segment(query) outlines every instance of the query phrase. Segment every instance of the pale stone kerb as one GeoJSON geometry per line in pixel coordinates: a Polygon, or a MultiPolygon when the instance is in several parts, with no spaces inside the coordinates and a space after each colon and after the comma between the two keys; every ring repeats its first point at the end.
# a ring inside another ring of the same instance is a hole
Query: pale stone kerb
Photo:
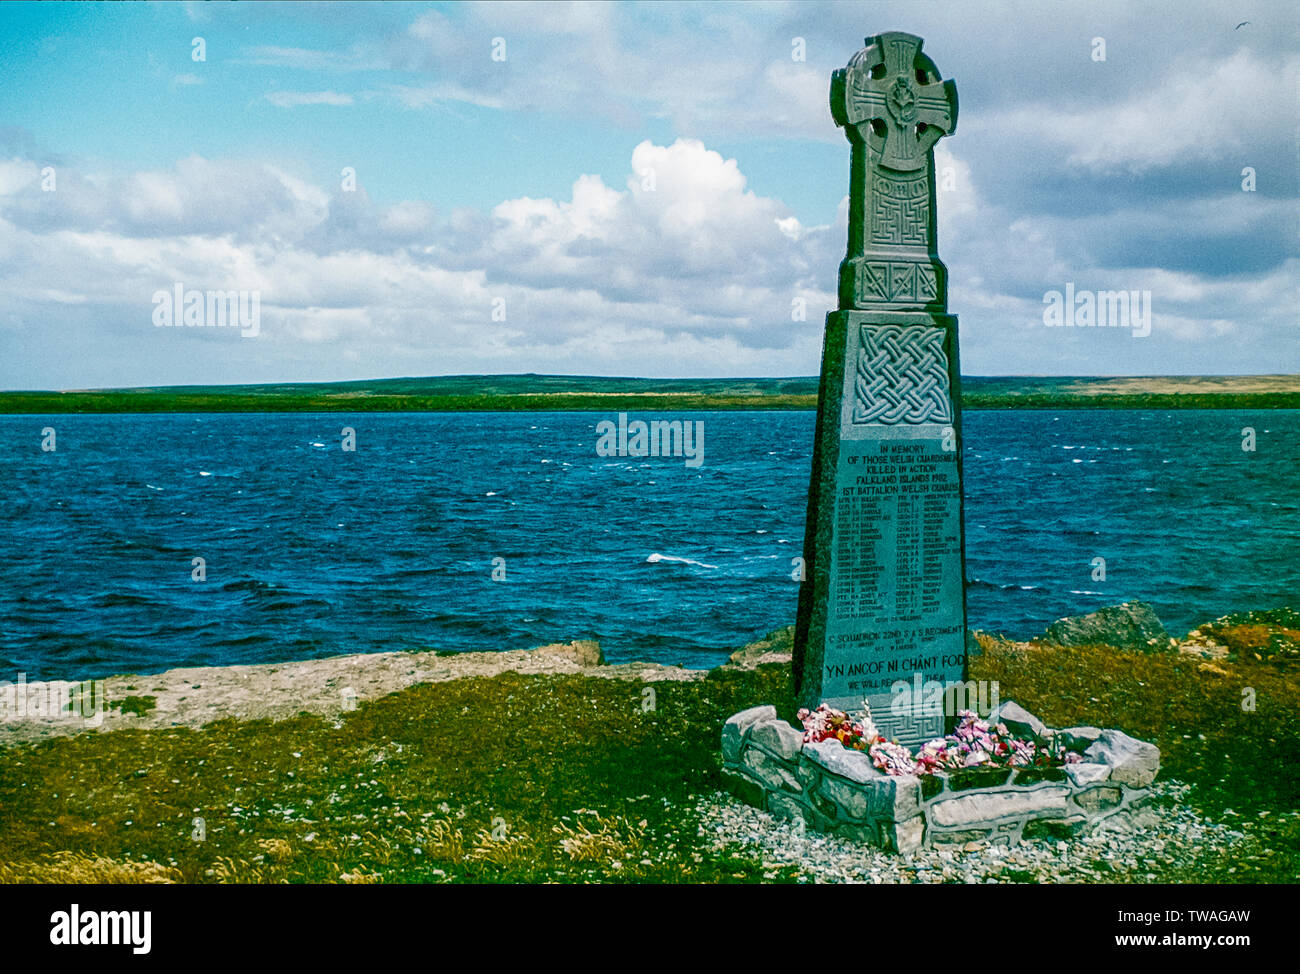
{"type": "Polygon", "coordinates": [[[877,769],[866,752],[846,748],[837,741],[828,740],[804,744],[802,751],[802,756],[826,771],[860,784],[869,783],[886,776],[877,769]]]}
{"type": "Polygon", "coordinates": [[[734,766],[740,763],[742,745],[748,731],[759,722],[776,719],[776,708],[771,705],[760,705],[740,712],[729,718],[722,729],[721,741],[724,764],[734,766]]]}
{"type": "Polygon", "coordinates": [[[1018,822],[1001,825],[991,833],[989,841],[993,844],[999,844],[1011,847],[1018,845],[1022,841],[1026,823],[1018,822]]]}
{"type": "Polygon", "coordinates": [[[1144,788],[1151,784],[1158,772],[1160,755],[1157,747],[1153,744],[1135,739],[1117,730],[1104,730],[1093,744],[1083,754],[1086,761],[1108,765],[1111,769],[1111,779],[1121,784],[1136,788],[1144,788]]]}
{"type": "Polygon", "coordinates": [[[837,831],[839,823],[808,804],[805,798],[793,796],[777,790],[766,791],[765,801],[755,806],[765,810],[774,817],[794,821],[802,820],[815,831],[826,833],[837,831]]]}
{"type": "MultiPolygon", "coordinates": [[[[919,781],[916,777],[886,775],[873,768],[874,776],[864,776],[867,780],[856,780],[834,771],[823,769],[805,786],[814,791],[814,800],[820,798],[828,802],[837,812],[840,819],[858,823],[873,821],[886,825],[911,819],[921,814],[921,790],[919,781]]],[[[841,769],[856,773],[862,770],[855,761],[849,766],[840,765],[841,769]]],[[[805,766],[811,766],[811,761],[805,761],[805,766]]]]}
{"type": "MultiPolygon", "coordinates": [[[[724,755],[731,756],[723,769],[723,782],[738,799],[782,818],[804,819],[812,829],[846,836],[905,854],[930,845],[977,845],[984,842],[1014,845],[1028,838],[1028,828],[1064,829],[1072,835],[1136,808],[1147,800],[1151,792],[1130,782],[1153,779],[1158,766],[1158,748],[1118,732],[1079,727],[1043,733],[1077,752],[1086,746],[1085,760],[1053,771],[1053,779],[1017,784],[1021,774],[1040,776],[1046,772],[1033,768],[1007,769],[1004,780],[978,788],[951,789],[947,774],[942,776],[941,791],[928,797],[921,777],[887,775],[875,767],[868,753],[844,747],[834,740],[805,744],[800,730],[779,719],[770,705],[738,713],[723,726],[724,755]]],[[[1005,715],[1029,728],[1036,718],[1024,711],[1005,715]]]]}
{"type": "Polygon", "coordinates": [[[767,793],[766,800],[766,810],[775,817],[789,820],[808,819],[808,809],[802,802],[776,791],[767,793]]]}
{"type": "Polygon", "coordinates": [[[761,721],[750,728],[748,739],[750,745],[760,748],[768,754],[785,762],[796,763],[804,746],[803,733],[784,721],[776,719],[768,721],[761,721]]]}
{"type": "Polygon", "coordinates": [[[1086,814],[1090,825],[1095,825],[1120,813],[1145,805],[1151,795],[1149,789],[1133,789],[1108,782],[1101,785],[1078,791],[1072,797],[1072,803],[1086,814]]]}
{"type": "Polygon", "coordinates": [[[1096,786],[1079,789],[1071,797],[1072,804],[1080,809],[1091,817],[1106,810],[1117,808],[1122,804],[1124,796],[1122,787],[1113,783],[1103,783],[1096,786]]]}
{"type": "Polygon", "coordinates": [[[1070,782],[1076,789],[1080,789],[1103,782],[1111,776],[1111,769],[1108,765],[1092,763],[1078,763],[1066,765],[1065,772],[1070,782]]]}
{"type": "Polygon", "coordinates": [[[874,847],[883,848],[887,846],[887,841],[880,826],[873,822],[849,823],[840,821],[829,829],[834,834],[861,843],[865,843],[874,847]]]}
{"type": "Polygon", "coordinates": [[[899,822],[907,820],[922,813],[921,779],[910,776],[892,776],[883,774],[872,782],[871,801],[871,813],[874,817],[899,822]]]}
{"type": "Polygon", "coordinates": [[[871,807],[867,791],[861,786],[831,775],[824,775],[818,787],[818,791],[820,795],[831,802],[839,813],[839,817],[854,823],[864,822],[870,817],[871,807]]]}
{"type": "Polygon", "coordinates": [[[884,826],[885,847],[903,855],[908,855],[921,849],[925,844],[927,828],[925,817],[918,815],[910,819],[884,826]]]}
{"type": "Polygon", "coordinates": [[[751,744],[743,748],[741,761],[743,766],[756,778],[767,787],[794,793],[802,792],[802,787],[796,776],[794,766],[773,757],[751,744]]]}
{"type": "Polygon", "coordinates": [[[945,793],[932,800],[926,807],[926,816],[935,827],[958,828],[976,826],[985,828],[1026,819],[1051,816],[1065,818],[1068,813],[1069,787],[1055,783],[1044,783],[1031,786],[1011,786],[1007,788],[965,792],[959,794],[945,793]]]}
{"type": "Polygon", "coordinates": [[[928,841],[931,846],[954,846],[987,841],[991,839],[991,832],[996,830],[980,829],[961,829],[944,831],[932,829],[929,835],[928,841]]]}
{"type": "Polygon", "coordinates": [[[796,774],[804,789],[808,791],[814,791],[822,773],[818,766],[811,761],[806,754],[801,754],[797,767],[796,774]]]}
{"type": "Polygon", "coordinates": [[[1052,743],[1068,751],[1081,754],[1099,738],[1102,732],[1099,728],[1088,726],[1075,726],[1050,732],[1052,743]]]}
{"type": "Polygon", "coordinates": [[[991,712],[987,720],[989,725],[1005,724],[1009,731],[1018,737],[1041,738],[1048,730],[1041,720],[1010,699],[1002,703],[991,712]]]}
{"type": "Polygon", "coordinates": [[[1135,791],[1125,790],[1124,798],[1120,805],[1097,816],[1094,821],[1096,830],[1103,833],[1109,828],[1120,822],[1120,831],[1124,830],[1126,826],[1130,828],[1146,828],[1156,819],[1150,809],[1145,808],[1151,795],[1147,790],[1135,791]]]}

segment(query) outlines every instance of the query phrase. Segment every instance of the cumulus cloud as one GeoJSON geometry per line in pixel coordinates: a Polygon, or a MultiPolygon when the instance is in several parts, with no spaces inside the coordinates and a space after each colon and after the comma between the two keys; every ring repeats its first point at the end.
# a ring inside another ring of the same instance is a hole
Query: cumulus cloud
{"type": "MultiPolygon", "coordinates": [[[[272,167],[189,156],[170,170],[108,176],[73,170],[62,172],[59,193],[41,194],[32,162],[10,159],[0,167],[0,290],[20,321],[66,321],[70,304],[92,305],[102,330],[121,340],[124,355],[189,378],[203,366],[182,352],[189,341],[221,349],[213,334],[163,335],[149,327],[150,295],[179,281],[193,288],[260,290],[263,321],[259,349],[264,366],[292,372],[311,346],[325,357],[360,355],[362,374],[530,369],[578,372],[722,374],[807,371],[815,359],[833,274],[811,272],[809,254],[831,228],[803,227],[782,203],[751,192],[737,163],[691,139],[664,146],[645,141],[633,151],[624,187],[608,186],[596,175],[579,175],[566,199],[505,200],[488,212],[460,211],[439,222],[435,208],[420,200],[377,206],[365,191],[327,193],[272,167]],[[807,322],[791,322],[791,299],[798,292],[812,303],[807,322]],[[505,321],[492,321],[496,301],[504,302],[505,321]]],[[[99,382],[125,382],[117,371],[99,382]]],[[[248,355],[237,345],[221,355],[248,355]]]]}
{"type": "Polygon", "coordinates": [[[15,182],[0,202],[0,213],[12,224],[38,231],[57,229],[105,232],[126,237],[197,236],[231,235],[252,240],[296,233],[323,217],[329,199],[324,192],[272,166],[253,162],[207,159],[195,154],[178,161],[171,170],[137,172],[110,176],[71,167],[57,168],[57,192],[41,192],[39,167],[32,161],[14,160],[0,170],[0,188],[8,179],[15,182]]]}
{"type": "MultiPolygon", "coordinates": [[[[405,27],[359,41],[348,52],[258,46],[251,55],[256,63],[323,70],[384,68],[412,78],[372,91],[415,109],[455,101],[513,111],[571,113],[576,107],[629,127],[664,118],[681,134],[707,138],[734,136],[839,141],[826,109],[829,71],[844,64],[866,31],[860,5],[812,2],[766,6],[662,4],[649,9],[617,4],[487,2],[419,12],[405,27]]],[[[1140,165],[1217,140],[1191,141],[1208,119],[1269,117],[1286,132],[1274,110],[1294,87],[1294,31],[1264,27],[1273,19],[1242,10],[1262,26],[1249,36],[1233,31],[1215,2],[1182,2],[1172,36],[1152,37],[1153,20],[1166,27],[1164,13],[1141,11],[1119,0],[1078,6],[1045,5],[1009,8],[1004,4],[908,5],[901,21],[881,16],[925,37],[941,71],[978,95],[962,105],[965,117],[983,127],[986,111],[1001,140],[1010,132],[1053,140],[1082,165],[1140,165]],[[1108,61],[1093,62],[1091,42],[1100,30],[1107,36],[1108,61]]]]}
{"type": "MultiPolygon", "coordinates": [[[[769,32],[749,21],[742,12],[723,8],[709,15],[706,29],[693,30],[690,24],[670,22],[659,37],[642,31],[633,14],[604,3],[465,3],[448,12],[422,11],[404,30],[376,38],[345,53],[297,48],[256,47],[247,56],[253,63],[327,71],[385,69],[405,73],[413,80],[368,87],[365,96],[387,98],[413,110],[454,102],[520,112],[568,112],[581,103],[583,111],[628,127],[667,117],[679,132],[779,133],[784,136],[824,140],[838,138],[826,110],[826,65],[792,60],[789,39],[774,48],[769,32]]],[[[661,12],[673,22],[684,15],[666,6],[661,12]]]]}

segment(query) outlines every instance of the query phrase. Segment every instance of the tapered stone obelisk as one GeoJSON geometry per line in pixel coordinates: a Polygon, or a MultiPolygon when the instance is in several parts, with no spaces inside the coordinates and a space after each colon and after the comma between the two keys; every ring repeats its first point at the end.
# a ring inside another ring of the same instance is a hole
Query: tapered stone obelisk
{"type": "Polygon", "coordinates": [[[963,680],[966,662],[957,318],[947,314],[947,273],[937,254],[933,145],[957,125],[957,90],[921,51],[922,39],[903,32],[870,36],[845,69],[834,71],[830,96],[832,115],[852,143],[848,252],[839,269],[839,309],[827,316],[805,541],[805,579],[801,587],[794,657],[795,684],[800,703],[854,709],[867,699],[880,732],[912,746],[944,733],[945,717],[934,696],[914,693],[926,683],[963,680]]]}

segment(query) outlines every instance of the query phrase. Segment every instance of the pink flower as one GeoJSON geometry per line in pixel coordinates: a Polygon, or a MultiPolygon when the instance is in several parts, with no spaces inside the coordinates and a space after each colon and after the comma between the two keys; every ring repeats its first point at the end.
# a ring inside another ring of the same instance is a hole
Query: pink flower
{"type": "Polygon", "coordinates": [[[972,711],[961,711],[957,725],[950,735],[927,742],[914,755],[905,747],[880,735],[870,717],[870,711],[864,702],[862,718],[856,719],[823,703],[814,710],[800,709],[797,716],[805,728],[803,739],[807,742],[834,740],[847,748],[867,751],[875,767],[891,775],[926,775],[948,770],[979,767],[1000,767],[1047,766],[1078,762],[1081,758],[1076,754],[1040,750],[1035,742],[1014,738],[1003,723],[991,726],[972,711]]]}

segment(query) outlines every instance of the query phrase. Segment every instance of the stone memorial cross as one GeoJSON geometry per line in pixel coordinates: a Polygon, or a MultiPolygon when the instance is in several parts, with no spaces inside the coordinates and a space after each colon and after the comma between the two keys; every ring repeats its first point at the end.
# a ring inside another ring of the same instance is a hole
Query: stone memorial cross
{"type": "Polygon", "coordinates": [[[957,90],[921,51],[922,39],[902,32],[870,36],[844,69],[834,71],[830,95],[832,116],[851,141],[848,250],[839,272],[839,309],[827,315],[804,552],[806,576],[801,587],[794,654],[795,686],[802,705],[858,709],[865,698],[880,732],[912,746],[944,734],[945,715],[932,686],[964,680],[966,661],[957,320],[947,313],[947,273],[937,254],[933,145],[956,129],[957,90]]]}

